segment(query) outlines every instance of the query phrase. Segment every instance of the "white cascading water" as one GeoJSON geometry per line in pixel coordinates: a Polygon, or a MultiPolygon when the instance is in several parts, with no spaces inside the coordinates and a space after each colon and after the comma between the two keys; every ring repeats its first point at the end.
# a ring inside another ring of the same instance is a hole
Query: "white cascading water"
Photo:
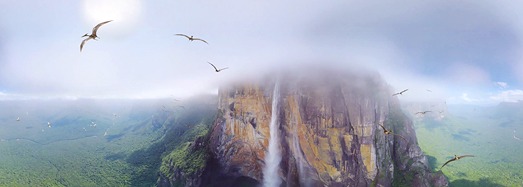
{"type": "Polygon", "coordinates": [[[272,112],[270,126],[270,136],[268,148],[268,152],[266,153],[265,162],[265,167],[263,170],[263,187],[279,187],[281,183],[281,179],[278,172],[281,159],[281,154],[279,148],[279,132],[278,134],[279,124],[278,116],[279,90],[278,83],[276,83],[273,93],[272,108],[272,112]]]}
{"type": "Polygon", "coordinates": [[[303,159],[301,151],[301,149],[299,141],[297,127],[298,129],[297,124],[295,124],[293,136],[293,154],[295,158],[298,169],[298,179],[300,184],[304,183],[303,184],[307,185],[307,183],[303,181],[305,181],[308,180],[303,176],[305,176],[304,167],[302,160],[303,159]]]}

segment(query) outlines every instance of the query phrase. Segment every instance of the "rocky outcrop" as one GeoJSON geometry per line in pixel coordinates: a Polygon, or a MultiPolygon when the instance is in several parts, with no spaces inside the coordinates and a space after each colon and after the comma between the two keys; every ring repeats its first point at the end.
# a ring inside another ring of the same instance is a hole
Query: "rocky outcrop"
{"type": "Polygon", "coordinates": [[[214,174],[204,174],[211,179],[229,181],[223,185],[233,185],[243,181],[261,184],[270,134],[269,125],[271,118],[272,99],[280,97],[278,120],[278,130],[280,137],[278,144],[282,154],[278,172],[283,182],[282,186],[391,186],[393,182],[415,186],[447,186],[448,182],[441,173],[430,173],[427,160],[418,146],[411,121],[402,113],[397,99],[393,97],[390,88],[377,74],[314,68],[314,71],[307,71],[296,74],[292,72],[283,72],[275,76],[250,82],[244,82],[221,88],[219,92],[218,116],[212,128],[209,147],[213,164],[212,169],[214,174]],[[390,134],[385,134],[378,124],[384,124],[385,128],[392,130],[406,139],[390,134]],[[279,83],[280,95],[272,95],[277,81],[279,83]],[[209,177],[216,174],[222,177],[209,177]]]}

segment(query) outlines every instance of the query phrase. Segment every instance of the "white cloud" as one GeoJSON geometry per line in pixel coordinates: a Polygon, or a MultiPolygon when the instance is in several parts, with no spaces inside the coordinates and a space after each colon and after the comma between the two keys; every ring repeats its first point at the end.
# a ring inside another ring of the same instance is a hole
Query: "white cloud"
{"type": "MultiPolygon", "coordinates": [[[[218,85],[227,81],[247,78],[263,70],[297,66],[307,62],[337,67],[366,67],[380,72],[384,79],[397,90],[410,89],[401,99],[407,101],[446,100],[453,96],[458,102],[474,102],[474,98],[482,98],[477,102],[490,100],[484,88],[492,89],[493,79],[500,73],[513,73],[494,70],[489,57],[506,56],[505,51],[516,51],[509,41],[520,44],[511,38],[514,34],[512,25],[523,25],[522,19],[514,19],[514,14],[504,14],[505,10],[517,13],[518,9],[511,4],[491,6],[482,2],[424,1],[406,1],[400,7],[395,3],[360,2],[339,0],[326,3],[313,1],[295,1],[281,2],[273,0],[253,3],[230,1],[211,2],[212,7],[207,1],[175,2],[164,0],[151,2],[135,0],[129,2],[122,0],[111,2],[86,0],[66,5],[62,2],[44,9],[37,4],[27,2],[20,6],[8,5],[6,11],[0,12],[0,17],[12,17],[16,19],[0,20],[3,26],[5,39],[0,41],[0,88],[11,88],[2,91],[13,96],[70,97],[94,97],[98,98],[127,97],[138,98],[159,97],[171,95],[183,96],[217,89],[218,85]],[[80,36],[91,30],[93,25],[107,19],[115,20],[100,30],[100,40],[89,42],[82,53],[79,52],[80,36]],[[180,32],[201,37],[209,41],[210,45],[203,45],[172,36],[180,32]],[[206,61],[231,68],[221,73],[215,74],[206,61]],[[186,7],[201,7],[192,10],[186,7]],[[35,30],[43,31],[38,33],[30,32],[35,30]],[[471,94],[463,96],[464,91],[471,94]],[[61,28],[51,30],[43,28],[61,28]],[[494,45],[497,50],[490,50],[494,45]]],[[[523,62],[514,69],[516,76],[523,75],[523,62]]],[[[496,82],[499,87],[509,87],[505,82],[496,82]]],[[[512,88],[518,85],[514,82],[510,82],[512,88]]]]}
{"type": "Polygon", "coordinates": [[[462,93],[461,98],[463,100],[467,102],[472,102],[477,101],[477,99],[473,99],[469,97],[467,93],[462,93]]]}
{"type": "Polygon", "coordinates": [[[497,102],[515,102],[522,101],[523,99],[523,90],[507,90],[501,92],[496,95],[490,96],[490,99],[497,102]]]}
{"type": "Polygon", "coordinates": [[[495,82],[495,83],[499,88],[504,89],[508,87],[508,83],[504,82],[495,82]]]}
{"type": "Polygon", "coordinates": [[[490,83],[490,77],[488,72],[481,68],[475,65],[468,63],[463,63],[459,62],[457,63],[451,64],[451,65],[447,67],[447,79],[451,82],[453,82],[464,85],[479,86],[490,83]]]}

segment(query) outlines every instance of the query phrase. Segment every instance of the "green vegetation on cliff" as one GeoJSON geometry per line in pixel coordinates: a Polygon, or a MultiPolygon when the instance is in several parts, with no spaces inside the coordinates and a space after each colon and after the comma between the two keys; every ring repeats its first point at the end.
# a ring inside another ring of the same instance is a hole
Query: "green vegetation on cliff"
{"type": "Polygon", "coordinates": [[[209,124],[199,124],[196,126],[187,133],[184,134],[186,142],[180,142],[174,150],[162,159],[162,164],[160,169],[161,173],[165,176],[171,177],[174,173],[169,169],[174,168],[178,168],[181,172],[189,174],[199,170],[203,168],[206,161],[208,157],[207,149],[203,148],[207,142],[193,142],[197,139],[205,139],[209,131],[209,124]],[[191,149],[191,146],[198,147],[196,146],[201,146],[202,148],[191,149]],[[194,145],[199,144],[201,145],[194,145]]]}
{"type": "MultiPolygon", "coordinates": [[[[192,119],[200,119],[200,121],[186,129],[178,132],[173,131],[170,136],[172,138],[176,138],[176,140],[170,142],[169,147],[170,148],[163,153],[160,170],[161,179],[168,180],[171,186],[184,186],[187,179],[191,176],[198,173],[201,174],[201,170],[204,168],[205,164],[209,157],[209,153],[207,148],[209,140],[209,136],[210,128],[215,117],[215,111],[208,111],[206,114],[198,113],[202,116],[196,117],[192,116],[192,119]],[[176,183],[171,183],[173,178],[177,178],[176,183]]],[[[194,124],[197,121],[193,121],[194,124]]]]}

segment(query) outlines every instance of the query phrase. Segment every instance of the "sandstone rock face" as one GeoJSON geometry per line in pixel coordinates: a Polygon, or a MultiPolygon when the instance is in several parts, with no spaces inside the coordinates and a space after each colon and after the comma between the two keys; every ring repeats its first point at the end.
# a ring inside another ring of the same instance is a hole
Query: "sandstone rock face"
{"type": "Polygon", "coordinates": [[[259,183],[263,180],[264,159],[267,153],[270,135],[269,124],[271,120],[272,99],[279,97],[278,131],[280,136],[279,146],[282,158],[278,172],[283,182],[281,186],[391,186],[395,178],[402,178],[402,182],[419,186],[447,186],[448,182],[442,174],[430,173],[425,156],[417,145],[416,136],[411,122],[401,111],[397,99],[393,97],[389,86],[376,74],[368,74],[330,70],[319,68],[313,71],[297,74],[286,72],[258,81],[237,84],[219,89],[218,116],[213,125],[209,147],[213,158],[217,163],[218,171],[229,180],[235,178],[244,180],[248,178],[259,183]],[[406,140],[394,135],[386,135],[378,124],[384,124],[385,128],[403,136],[406,140]],[[279,83],[280,95],[272,95],[277,81],[279,83]]]}

